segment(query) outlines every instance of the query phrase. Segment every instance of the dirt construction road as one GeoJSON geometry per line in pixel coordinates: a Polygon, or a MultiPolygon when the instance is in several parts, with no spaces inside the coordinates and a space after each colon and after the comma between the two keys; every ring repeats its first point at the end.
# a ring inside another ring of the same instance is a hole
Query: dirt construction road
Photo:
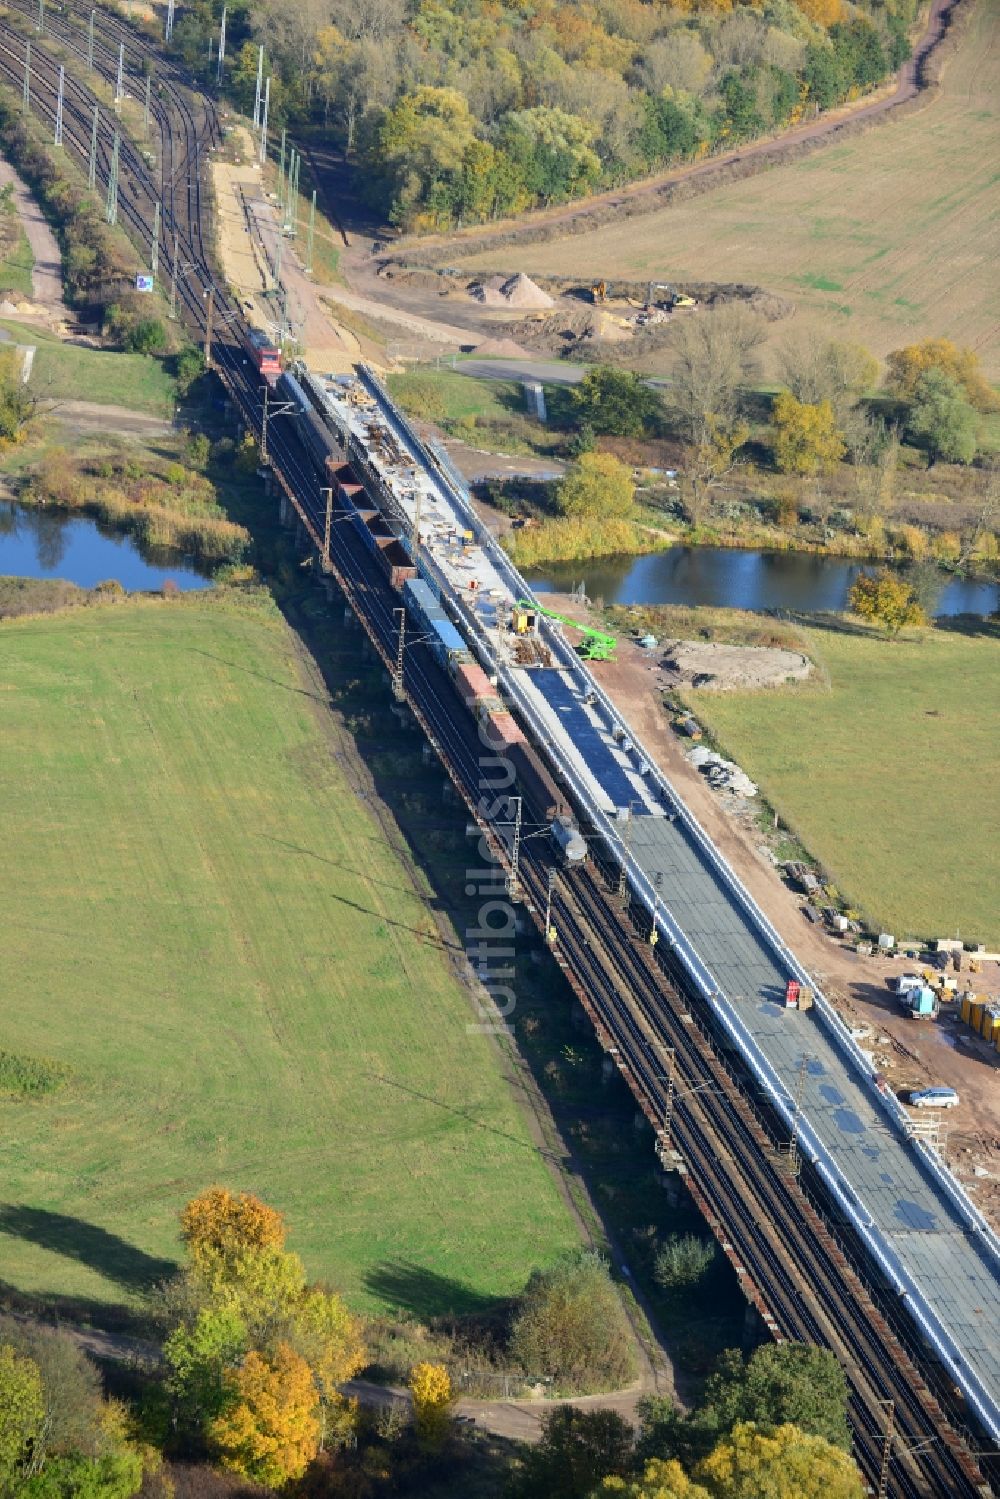
{"type": "Polygon", "coordinates": [[[8,162],[0,160],[0,188],[11,183],[18,217],[28,240],[34,260],[32,271],[32,301],[54,319],[61,319],[70,316],[63,300],[60,250],[52,230],[35,201],[8,162]]]}
{"type": "MultiPolygon", "coordinates": [[[[761,850],[761,833],[731,813],[732,799],[717,793],[691,764],[661,705],[661,691],[666,684],[655,658],[623,638],[614,664],[592,663],[592,670],[764,913],[850,1025],[867,1025],[870,1035],[860,1043],[875,1053],[878,1069],[886,1074],[894,1090],[905,1096],[908,1089],[933,1083],[954,1086],[962,1098],[962,1107],[944,1121],[946,1159],[989,1220],[1000,1225],[1000,1055],[959,1021],[952,1004],[935,1023],[918,1023],[903,1014],[888,986],[888,979],[914,965],[895,957],[864,957],[805,918],[805,900],[790,889],[761,850]]],[[[588,611],[566,595],[542,595],[543,602],[562,613],[585,619],[588,611]]],[[[994,994],[1000,987],[1000,965],[988,964],[975,987],[994,994]]]]}

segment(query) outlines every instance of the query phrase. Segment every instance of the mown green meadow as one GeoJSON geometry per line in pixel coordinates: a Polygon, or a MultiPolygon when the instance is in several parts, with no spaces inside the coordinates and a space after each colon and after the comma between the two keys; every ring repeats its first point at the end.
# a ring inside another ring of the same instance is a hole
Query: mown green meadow
{"type": "Polygon", "coordinates": [[[0,1100],[0,1280],[21,1292],[89,1303],[130,1302],[175,1260],[177,1211],[189,1197],[213,1181],[257,1193],[282,1210],[311,1275],[338,1285],[362,1309],[416,1301],[441,1312],[519,1289],[530,1271],[577,1240],[569,1214],[505,1079],[506,1061],[491,1038],[468,1032],[473,1004],[453,973],[454,937],[440,933],[429,890],[416,882],[395,837],[355,787],[351,739],[269,600],[224,593],[169,602],[139,601],[0,625],[0,757],[5,833],[0,885],[4,914],[0,1048],[13,1056],[69,1066],[46,1091],[15,1086],[38,1068],[7,1068],[15,1083],[0,1100]]]}
{"type": "Polygon", "coordinates": [[[1000,937],[996,892],[1000,885],[1000,852],[996,836],[996,810],[1000,803],[996,748],[1000,727],[1000,689],[997,676],[1000,633],[995,624],[944,623],[893,642],[863,627],[835,619],[828,628],[803,628],[806,649],[820,667],[816,682],[756,693],[688,693],[688,701],[729,752],[741,763],[851,902],[895,936],[960,936],[996,945],[1000,937]]]}
{"type": "Polygon", "coordinates": [[[34,345],[36,349],[30,383],[31,391],[41,399],[82,400],[104,405],[115,405],[165,418],[173,414],[176,395],[175,382],[160,359],[147,355],[95,349],[69,344],[35,327],[9,320],[0,320],[0,327],[17,341],[34,345]]]}

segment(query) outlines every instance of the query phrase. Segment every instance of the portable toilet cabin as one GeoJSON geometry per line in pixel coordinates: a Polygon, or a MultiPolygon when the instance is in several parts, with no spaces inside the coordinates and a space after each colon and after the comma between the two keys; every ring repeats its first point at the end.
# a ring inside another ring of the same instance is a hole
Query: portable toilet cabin
{"type": "Polygon", "coordinates": [[[1000,1035],[1000,1005],[992,1004],[984,1007],[981,1032],[985,1040],[989,1042],[996,1042],[1000,1035]]]}
{"type": "Polygon", "coordinates": [[[978,997],[974,997],[970,1002],[968,1020],[970,1027],[977,1032],[981,1031],[982,1014],[985,1008],[985,1001],[978,997]]]}
{"type": "Polygon", "coordinates": [[[935,992],[930,986],[922,986],[918,989],[909,991],[906,997],[912,1018],[934,1018],[939,1011],[939,1003],[935,992]]]}

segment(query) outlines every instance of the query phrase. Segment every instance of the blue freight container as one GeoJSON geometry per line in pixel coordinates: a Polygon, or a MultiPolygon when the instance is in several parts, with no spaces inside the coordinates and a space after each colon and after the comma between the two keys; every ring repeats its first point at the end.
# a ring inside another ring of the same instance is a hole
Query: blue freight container
{"type": "Polygon", "coordinates": [[[432,620],[432,638],[430,642],[431,648],[442,666],[468,664],[472,658],[466,642],[456,628],[449,620],[432,620]]]}
{"type": "Polygon", "coordinates": [[[433,591],[423,579],[414,578],[407,580],[403,590],[405,603],[424,624],[431,628],[435,622],[447,622],[447,616],[441,607],[433,591]]]}

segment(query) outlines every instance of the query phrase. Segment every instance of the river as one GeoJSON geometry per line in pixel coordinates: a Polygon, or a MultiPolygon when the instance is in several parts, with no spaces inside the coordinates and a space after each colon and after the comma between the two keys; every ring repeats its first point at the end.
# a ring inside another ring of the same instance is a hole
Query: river
{"type": "Polygon", "coordinates": [[[37,509],[2,500],[0,504],[0,575],[67,580],[87,589],[112,578],[129,591],[159,591],[168,579],[184,590],[210,588],[212,580],[199,571],[191,558],[177,558],[175,553],[141,550],[133,537],[99,527],[92,518],[48,509],[37,509]]]}
{"type": "MultiPolygon", "coordinates": [[[[723,606],[752,611],[841,611],[846,609],[849,589],[865,564],[846,558],[797,552],[773,552],[704,547],[678,547],[639,557],[617,557],[543,566],[524,573],[536,591],[566,592],[583,580],[588,597],[606,604],[642,605],[665,604],[723,606]]],[[[942,589],[934,609],[935,615],[987,614],[1000,609],[1000,584],[953,579],[942,573],[942,589]]]]}

